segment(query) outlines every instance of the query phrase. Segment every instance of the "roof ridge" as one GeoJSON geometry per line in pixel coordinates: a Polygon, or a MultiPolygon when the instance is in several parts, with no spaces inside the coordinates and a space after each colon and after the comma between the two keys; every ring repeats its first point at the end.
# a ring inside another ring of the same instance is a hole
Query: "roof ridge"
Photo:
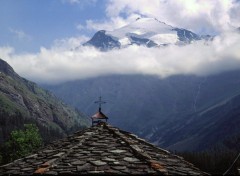
{"type": "Polygon", "coordinates": [[[104,127],[110,131],[124,141],[133,152],[136,156],[137,157],[142,160],[146,161],[147,163],[150,167],[151,168],[161,174],[168,175],[168,171],[167,170],[161,163],[157,161],[152,159],[152,157],[147,154],[148,153],[139,148],[137,144],[135,144],[127,139],[123,133],[121,133],[119,129],[111,126],[105,123],[104,123],[103,127],[104,127]]]}
{"type": "Polygon", "coordinates": [[[51,175],[60,174],[87,174],[126,175],[130,174],[151,175],[166,175],[168,174],[173,175],[177,174],[200,175],[208,175],[189,163],[188,165],[182,157],[177,157],[171,153],[149,143],[135,135],[129,132],[123,131],[104,122],[101,122],[96,125],[84,130],[76,132],[72,135],[68,136],[61,140],[54,141],[50,144],[37,152],[36,154],[28,156],[20,160],[16,160],[7,166],[0,166],[0,175],[11,174],[47,174],[51,175]]]}

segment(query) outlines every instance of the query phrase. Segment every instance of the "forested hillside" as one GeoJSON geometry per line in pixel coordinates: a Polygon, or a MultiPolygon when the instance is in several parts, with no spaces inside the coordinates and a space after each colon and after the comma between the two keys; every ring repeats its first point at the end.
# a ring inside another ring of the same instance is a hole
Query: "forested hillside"
{"type": "Polygon", "coordinates": [[[81,113],[77,110],[72,108],[61,101],[57,98],[51,93],[41,88],[36,84],[25,79],[16,74],[12,68],[4,61],[0,59],[0,143],[4,142],[8,138],[11,131],[15,129],[19,129],[23,128],[23,125],[27,123],[32,123],[36,124],[39,128],[42,135],[45,141],[50,141],[57,138],[62,137],[75,131],[87,127],[89,124],[88,118],[87,118],[81,113]]]}

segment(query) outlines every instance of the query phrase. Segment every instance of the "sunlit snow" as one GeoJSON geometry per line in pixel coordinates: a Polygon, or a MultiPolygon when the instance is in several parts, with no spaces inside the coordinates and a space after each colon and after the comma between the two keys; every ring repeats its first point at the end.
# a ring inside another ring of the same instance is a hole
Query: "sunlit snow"
{"type": "Polygon", "coordinates": [[[127,45],[131,42],[130,41],[129,37],[132,36],[136,36],[140,38],[147,38],[160,45],[163,44],[170,44],[168,43],[174,44],[178,42],[179,41],[178,39],[177,32],[172,29],[175,29],[171,26],[157,20],[158,19],[150,18],[140,18],[134,22],[121,28],[111,31],[107,31],[106,34],[118,39],[122,46],[127,45]]]}

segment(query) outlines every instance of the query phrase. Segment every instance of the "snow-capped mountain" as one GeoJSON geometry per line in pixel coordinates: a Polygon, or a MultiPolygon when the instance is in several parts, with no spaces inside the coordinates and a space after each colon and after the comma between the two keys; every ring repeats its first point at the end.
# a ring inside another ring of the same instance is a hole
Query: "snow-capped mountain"
{"type": "Polygon", "coordinates": [[[171,26],[154,18],[138,18],[132,23],[118,29],[112,31],[108,31],[102,30],[97,32],[89,41],[84,44],[84,46],[93,46],[103,51],[109,50],[115,48],[122,48],[126,47],[130,45],[143,45],[147,47],[152,47],[163,46],[171,44],[175,44],[179,45],[191,43],[192,41],[201,40],[201,36],[198,35],[188,30],[171,26]]]}

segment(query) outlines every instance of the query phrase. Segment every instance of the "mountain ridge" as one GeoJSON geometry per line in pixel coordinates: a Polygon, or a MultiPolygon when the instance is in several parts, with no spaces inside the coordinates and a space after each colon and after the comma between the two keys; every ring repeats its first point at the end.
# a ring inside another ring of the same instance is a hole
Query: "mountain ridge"
{"type": "Polygon", "coordinates": [[[0,58],[0,72],[1,72],[12,77],[18,77],[19,79],[19,77],[14,71],[12,67],[5,61],[0,58]]]}
{"type": "MultiPolygon", "coordinates": [[[[226,72],[221,74],[204,77],[200,77],[192,75],[180,75],[162,79],[152,76],[135,75],[129,76],[119,75],[94,78],[86,80],[74,81],[50,87],[47,88],[54,92],[60,97],[70,104],[84,110],[86,114],[91,115],[96,109],[93,103],[96,97],[101,94],[108,103],[103,109],[104,113],[110,118],[108,122],[121,128],[132,132],[162,147],[177,150],[204,150],[213,146],[215,144],[206,141],[219,132],[219,129],[223,125],[218,120],[218,115],[221,116],[221,122],[225,121],[225,123],[230,125],[232,123],[225,120],[231,119],[231,110],[232,111],[238,112],[230,107],[228,102],[235,102],[236,107],[240,106],[240,102],[236,100],[234,101],[234,97],[240,97],[240,86],[239,81],[240,70],[226,72]],[[203,130],[207,124],[215,123],[218,125],[213,129],[218,129],[207,135],[207,130],[203,130]],[[222,113],[211,114],[220,108],[225,107],[226,102],[229,105],[222,109],[226,109],[226,116],[222,116],[222,113]],[[196,141],[191,146],[186,140],[192,139],[196,141]],[[81,97],[81,101],[77,101],[76,97],[81,97]]],[[[238,135],[228,130],[228,135],[221,137],[225,140],[232,135],[238,135]]],[[[232,120],[237,123],[236,114],[232,120]]],[[[221,143],[221,138],[215,140],[211,140],[221,143]]]]}
{"type": "Polygon", "coordinates": [[[20,77],[17,73],[15,73],[11,66],[4,61],[0,59],[0,127],[0,143],[4,142],[8,137],[9,133],[13,130],[18,128],[22,128],[24,123],[33,123],[37,124],[40,129],[40,131],[44,136],[44,140],[48,141],[54,138],[62,137],[72,132],[77,129],[86,128],[89,124],[88,119],[82,114],[64,103],[57,98],[51,93],[41,88],[36,84],[32,82],[20,77]]]}
{"type": "Polygon", "coordinates": [[[157,47],[169,45],[174,44],[179,45],[183,45],[188,44],[195,41],[201,40],[205,40],[207,36],[203,37],[198,35],[188,30],[182,28],[174,27],[158,20],[155,18],[138,18],[133,22],[120,28],[110,31],[103,30],[97,31],[94,35],[90,40],[83,44],[83,46],[92,46],[101,50],[102,51],[106,51],[114,49],[124,48],[134,44],[138,45],[142,45],[148,47],[157,47]]]}

